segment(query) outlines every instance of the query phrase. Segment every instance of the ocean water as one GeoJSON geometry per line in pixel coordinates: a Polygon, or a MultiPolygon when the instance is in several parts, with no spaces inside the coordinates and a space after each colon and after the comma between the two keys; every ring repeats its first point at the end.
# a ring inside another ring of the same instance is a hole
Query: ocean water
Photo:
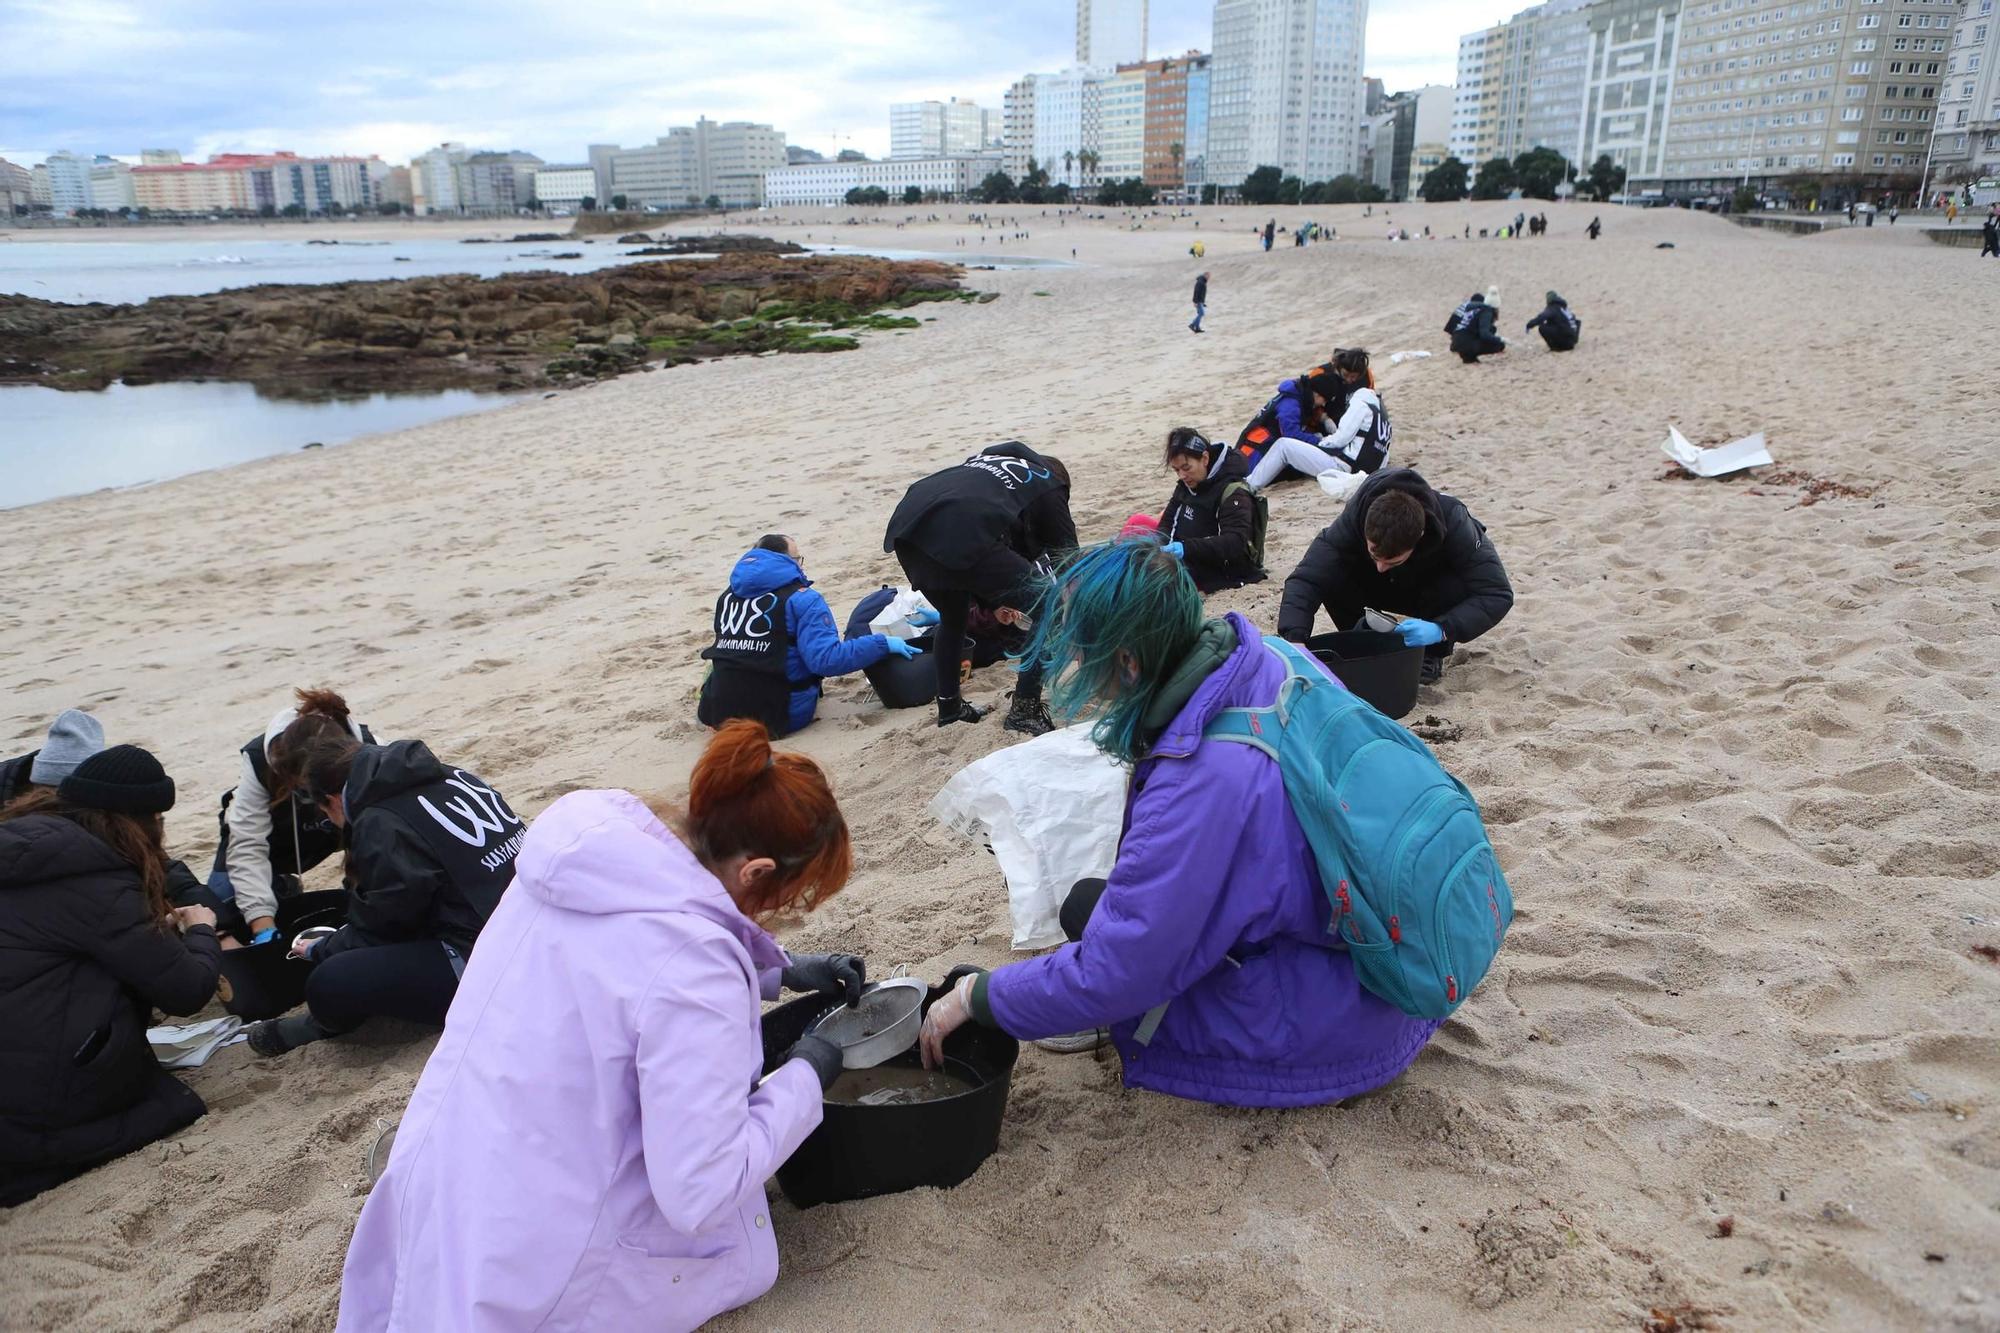
{"type": "Polygon", "coordinates": [[[250,385],[229,383],[172,383],[133,387],[118,385],[96,392],[67,392],[36,386],[0,386],[0,510],[109,487],[133,486],[295,451],[312,442],[331,447],[363,435],[392,431],[505,404],[515,396],[458,390],[307,402],[260,397],[250,385]]]}

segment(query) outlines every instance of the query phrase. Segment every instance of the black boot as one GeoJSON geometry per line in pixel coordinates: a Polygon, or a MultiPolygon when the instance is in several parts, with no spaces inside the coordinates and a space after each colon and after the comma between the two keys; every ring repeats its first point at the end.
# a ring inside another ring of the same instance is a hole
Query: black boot
{"type": "Polygon", "coordinates": [[[1055,730],[1055,725],[1043,701],[1040,688],[1017,688],[1003,726],[1004,730],[1037,737],[1055,730]]]}
{"type": "Polygon", "coordinates": [[[937,726],[942,727],[959,722],[976,723],[993,710],[989,707],[974,706],[960,697],[937,699],[938,721],[937,726]]]}
{"type": "Polygon", "coordinates": [[[308,1011],[281,1018],[252,1024],[247,1030],[247,1043],[258,1055],[267,1057],[278,1056],[304,1045],[335,1034],[318,1023],[308,1011]]]}

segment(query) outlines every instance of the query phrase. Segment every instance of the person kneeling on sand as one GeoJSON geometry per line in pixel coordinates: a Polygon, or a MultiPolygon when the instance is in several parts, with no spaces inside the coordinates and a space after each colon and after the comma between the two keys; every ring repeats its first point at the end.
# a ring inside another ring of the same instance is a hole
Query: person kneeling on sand
{"type": "Polygon", "coordinates": [[[1165,464],[1179,479],[1155,528],[1168,553],[1180,559],[1201,594],[1263,581],[1267,576],[1261,564],[1264,535],[1263,508],[1248,483],[1249,471],[1240,453],[1224,445],[1211,443],[1196,430],[1186,426],[1173,428],[1166,441],[1165,464]]]}
{"type": "Polygon", "coordinates": [[[1061,673],[1052,689],[1052,707],[1068,719],[1094,711],[1093,741],[1105,754],[1134,768],[1117,857],[1108,879],[1077,884],[1059,915],[1070,942],[1052,953],[983,972],[958,968],[952,991],[930,1007],[921,1040],[933,1063],[946,1035],[975,1020],[1025,1040],[1106,1028],[1123,1064],[1125,1085],[1229,1106],[1280,1107],[1333,1102],[1387,1084],[1414,1060],[1437,1023],[1409,1016],[1361,987],[1347,953],[1328,946],[1327,903],[1315,860],[1273,758],[1248,746],[1203,738],[1205,729],[1225,707],[1270,707],[1287,677],[1286,666],[1244,616],[1204,620],[1200,596],[1179,565],[1150,538],[1123,538],[1091,548],[1067,567],[1040,607],[1029,659],[1061,673]]]}
{"type": "Polygon", "coordinates": [[[1482,356],[1503,353],[1507,346],[1497,333],[1497,304],[1490,302],[1482,293],[1475,293],[1457,309],[1444,327],[1444,331],[1451,335],[1451,349],[1464,363],[1473,364],[1482,356]]]}
{"type": "Polygon", "coordinates": [[[735,720],[717,732],[695,767],[685,811],[617,790],[565,794],[537,819],[521,850],[517,883],[495,913],[401,1122],[385,1173],[369,1194],[347,1253],[337,1326],[342,1330],[689,1329],[765,1293],[780,1267],[764,1183],[821,1122],[824,1091],[841,1071],[841,1051],[824,1037],[805,1035],[766,1078],[759,1032],[760,1002],[787,988],[858,1000],[866,966],[852,954],[786,954],[760,923],[784,912],[814,909],[842,889],[852,866],[849,833],[822,770],[805,756],[773,751],[759,724],[735,720]]]}
{"type": "Polygon", "coordinates": [[[791,537],[772,533],[739,560],[714,610],[714,643],[700,655],[713,664],[702,685],[697,717],[712,728],[741,717],[761,722],[773,736],[789,735],[812,723],[825,678],[866,670],[889,656],[916,657],[921,650],[905,640],[872,633],[843,641],[829,606],[803,572],[804,557],[791,537]]]}
{"type": "Polygon", "coordinates": [[[308,746],[322,737],[349,737],[364,744],[375,744],[374,734],[353,719],[345,699],[330,689],[296,689],[295,704],[279,710],[264,730],[243,743],[237,785],[221,797],[220,839],[207,885],[174,900],[201,904],[216,912],[226,948],[276,939],[278,901],[302,892],[301,876],[341,850],[341,832],[300,790],[299,765],[308,746]]]}
{"type": "MultiPolygon", "coordinates": [[[[959,667],[964,650],[967,613],[975,600],[989,608],[1017,611],[1034,604],[1047,580],[1045,562],[1076,547],[1075,524],[1070,512],[1070,476],[1062,463],[1017,441],[1006,441],[911,485],[889,520],[882,549],[894,552],[912,584],[940,614],[932,646],[936,661],[938,726],[979,721],[988,711],[962,700],[959,667]]],[[[1053,729],[1042,700],[1041,672],[1021,672],[1004,728],[1036,737],[1053,729]]]]}
{"type": "Polygon", "coordinates": [[[1576,347],[1580,338],[1581,320],[1558,293],[1550,289],[1546,294],[1546,305],[1542,312],[1527,322],[1526,331],[1532,332],[1539,329],[1548,348],[1553,351],[1569,351],[1576,347]]]}
{"type": "Polygon", "coordinates": [[[1368,474],[1377,471],[1386,460],[1392,443],[1392,426],[1376,389],[1368,352],[1352,348],[1339,350],[1330,366],[1340,388],[1323,392],[1323,400],[1331,404],[1337,393],[1343,402],[1335,428],[1312,443],[1280,437],[1250,473],[1249,485],[1260,492],[1279,478],[1287,468],[1312,476],[1331,471],[1368,474]]]}
{"type": "Polygon", "coordinates": [[[1263,463],[1281,439],[1293,440],[1303,448],[1317,448],[1322,433],[1329,428],[1328,413],[1344,409],[1345,382],[1332,368],[1331,362],[1280,382],[1274,394],[1238,435],[1235,448],[1253,470],[1263,463]]]}
{"type": "Polygon", "coordinates": [[[1369,608],[1405,615],[1396,628],[1406,645],[1424,647],[1423,682],[1436,683],[1456,642],[1474,640],[1505,618],[1514,600],[1510,582],[1486,530],[1455,497],[1433,490],[1414,469],[1391,469],[1365,481],[1336,520],[1321,532],[1285,583],[1278,622],[1279,636],[1300,644],[1311,638],[1317,613],[1324,607],[1338,630],[1355,628],[1369,608]]]}
{"type": "Polygon", "coordinates": [[[150,753],[126,744],[89,755],[53,785],[38,785],[0,808],[0,1029],[7,1033],[6,1079],[0,1081],[0,1206],[14,1206],[93,1167],[187,1127],[206,1112],[202,1100],[161,1068],[145,1036],[152,1010],[193,1015],[216,995],[221,960],[213,914],[201,907],[169,908],[161,816],[174,803],[174,783],[150,753]]]}
{"type": "Polygon", "coordinates": [[[276,1056],[318,1039],[351,1031],[373,1016],[441,1027],[475,943],[510,882],[526,825],[490,785],[463,769],[446,769],[418,739],[367,746],[342,733],[316,739],[305,752],[299,770],[310,801],[343,835],[349,922],[328,936],[295,940],[290,954],[313,965],[305,986],[306,1012],[254,1024],[247,1030],[249,1044],[259,1055],[276,1056]]]}

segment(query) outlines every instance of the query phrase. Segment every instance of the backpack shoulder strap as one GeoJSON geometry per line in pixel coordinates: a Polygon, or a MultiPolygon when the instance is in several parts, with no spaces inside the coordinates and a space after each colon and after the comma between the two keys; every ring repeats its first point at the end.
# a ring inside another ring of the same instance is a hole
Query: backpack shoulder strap
{"type": "Polygon", "coordinates": [[[1265,753],[1275,761],[1278,757],[1278,742],[1295,701],[1309,686],[1308,678],[1301,671],[1302,649],[1289,642],[1265,636],[1266,647],[1276,655],[1287,669],[1273,706],[1263,708],[1233,707],[1220,709],[1203,730],[1204,737],[1248,745],[1265,753]]]}

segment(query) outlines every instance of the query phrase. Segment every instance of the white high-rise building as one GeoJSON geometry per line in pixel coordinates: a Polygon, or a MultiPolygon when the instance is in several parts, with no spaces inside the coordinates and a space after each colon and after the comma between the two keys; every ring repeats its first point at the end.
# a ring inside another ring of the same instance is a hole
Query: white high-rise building
{"type": "Polygon", "coordinates": [[[1018,181],[1027,173],[1029,160],[1035,155],[1036,86],[1040,76],[1029,74],[1009,86],[1004,98],[1004,172],[1018,181]]]}
{"type": "Polygon", "coordinates": [[[60,151],[49,156],[44,164],[49,185],[51,209],[56,215],[67,216],[91,206],[90,172],[93,165],[92,160],[66,151],[60,151]]]}
{"type": "Polygon", "coordinates": [[[1145,170],[1148,66],[1138,65],[1123,70],[1103,80],[1100,90],[1096,177],[1102,181],[1118,181],[1143,177],[1145,170]]]}
{"type": "Polygon", "coordinates": [[[1310,184],[1359,171],[1365,104],[1363,77],[1368,0],[1216,0],[1207,179],[1232,190],[1258,166],[1273,166],[1310,184]]]}
{"type": "Polygon", "coordinates": [[[1995,13],[1995,0],[1968,0],[1955,30],[1939,98],[1927,187],[1932,195],[1942,190],[2000,178],[2000,14],[1995,13]]]}
{"type": "Polygon", "coordinates": [[[947,102],[931,101],[895,104],[890,107],[891,160],[965,156],[1000,147],[1004,136],[1003,113],[954,98],[947,102]]]}
{"type": "Polygon", "coordinates": [[[1076,0],[1076,64],[1085,67],[1112,68],[1121,64],[1145,61],[1148,36],[1149,0],[1076,0]]]}
{"type": "MultiPolygon", "coordinates": [[[[1032,156],[1054,183],[1065,183],[1077,189],[1095,185],[1100,175],[1090,170],[1084,154],[1101,154],[1101,96],[1109,72],[1088,68],[1073,68],[1059,72],[1034,75],[1032,156]]],[[[1140,121],[1143,130],[1143,100],[1140,121]]]]}

